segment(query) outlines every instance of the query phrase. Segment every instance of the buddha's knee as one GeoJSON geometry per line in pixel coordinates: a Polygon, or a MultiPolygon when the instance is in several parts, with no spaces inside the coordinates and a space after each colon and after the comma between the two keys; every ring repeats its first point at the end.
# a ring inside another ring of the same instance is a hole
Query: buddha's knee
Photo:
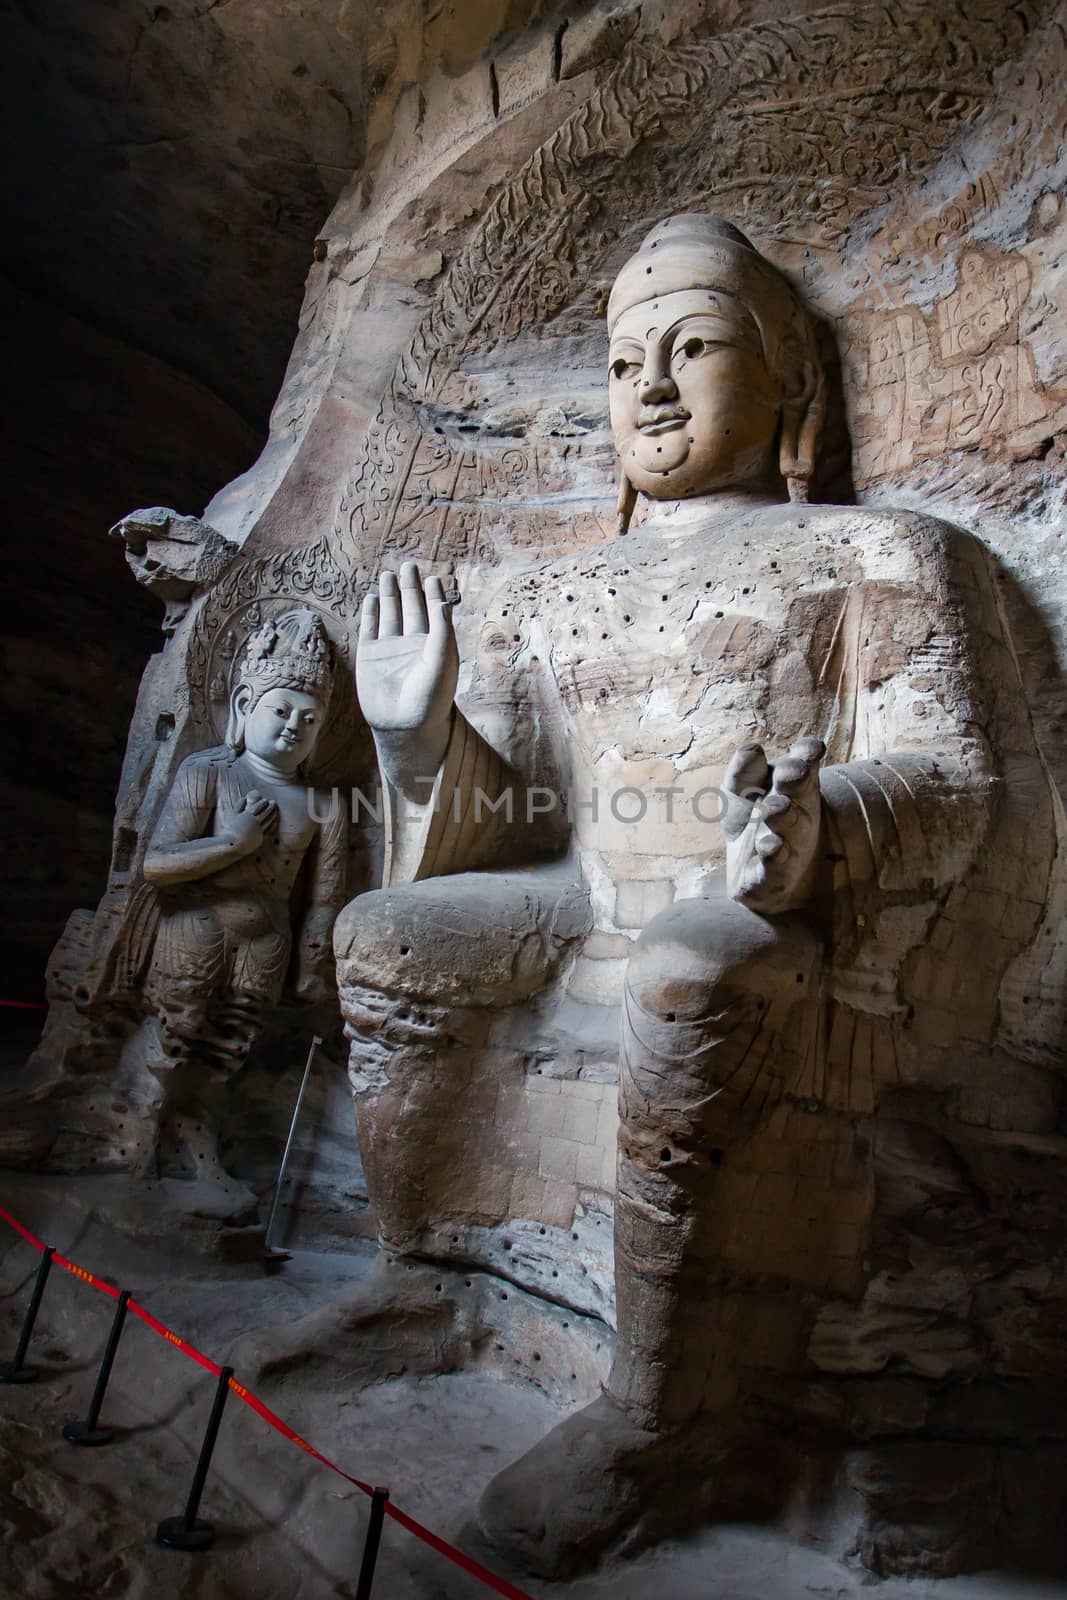
{"type": "Polygon", "coordinates": [[[588,899],[575,884],[557,879],[539,882],[537,877],[474,872],[364,893],[347,905],[335,924],[334,945],[340,990],[360,988],[419,997],[441,1005],[498,1006],[521,1001],[544,985],[567,943],[588,925],[588,899]]]}
{"type": "Polygon", "coordinates": [[[812,930],[792,920],[770,922],[727,900],[698,899],[677,902],[655,918],[642,933],[629,960],[624,989],[620,1106],[627,1148],[661,1162],[674,1160],[676,1150],[711,1145],[719,1149],[749,1134],[779,1096],[797,1045],[802,1039],[818,970],[820,942],[812,930]]]}
{"type": "Polygon", "coordinates": [[[626,985],[628,996],[649,1016],[669,1024],[689,1025],[735,1001],[762,1001],[765,1008],[784,999],[789,1003],[810,989],[817,971],[821,945],[816,933],[797,919],[769,921],[727,898],[679,900],[655,917],[640,934],[627,966],[626,985]]]}

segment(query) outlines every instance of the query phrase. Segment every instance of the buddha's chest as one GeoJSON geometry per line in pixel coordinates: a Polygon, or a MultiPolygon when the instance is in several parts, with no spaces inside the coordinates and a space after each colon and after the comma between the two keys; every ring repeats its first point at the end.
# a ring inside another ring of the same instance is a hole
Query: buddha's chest
{"type": "Polygon", "coordinates": [[[825,657],[832,639],[832,609],[819,597],[798,595],[779,568],[764,561],[762,572],[735,560],[723,560],[715,571],[696,561],[619,569],[600,585],[570,584],[546,611],[547,652],[553,680],[575,755],[586,766],[670,762],[681,768],[719,764],[745,740],[787,740],[818,725],[823,688],[819,652],[825,657]]]}

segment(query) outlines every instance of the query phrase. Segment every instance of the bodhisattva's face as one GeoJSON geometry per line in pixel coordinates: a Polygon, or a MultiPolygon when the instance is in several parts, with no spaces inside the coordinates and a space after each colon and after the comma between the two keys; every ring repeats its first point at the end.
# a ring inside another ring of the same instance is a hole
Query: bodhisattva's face
{"type": "Polygon", "coordinates": [[[311,754],[320,730],[322,711],[319,699],[311,694],[290,688],[277,688],[267,691],[258,701],[244,719],[244,743],[247,750],[285,774],[295,773],[301,762],[311,754]]]}
{"type": "Polygon", "coordinates": [[[758,329],[741,305],[721,292],[686,290],[662,295],[624,311],[612,333],[609,358],[609,404],[614,441],[624,472],[636,490],[656,499],[674,499],[757,483],[770,477],[782,395],[778,383],[765,367],[758,329]]]}

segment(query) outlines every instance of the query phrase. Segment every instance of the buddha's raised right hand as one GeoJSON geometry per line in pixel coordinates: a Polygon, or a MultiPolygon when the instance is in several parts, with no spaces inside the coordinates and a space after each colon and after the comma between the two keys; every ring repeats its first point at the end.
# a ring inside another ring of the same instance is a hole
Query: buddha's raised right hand
{"type": "Polygon", "coordinates": [[[385,777],[402,787],[435,774],[447,745],[459,663],[450,605],[445,600],[441,579],[431,575],[424,584],[415,562],[403,564],[399,576],[385,570],[364,599],[356,657],[356,688],[361,710],[374,733],[385,777]]]}

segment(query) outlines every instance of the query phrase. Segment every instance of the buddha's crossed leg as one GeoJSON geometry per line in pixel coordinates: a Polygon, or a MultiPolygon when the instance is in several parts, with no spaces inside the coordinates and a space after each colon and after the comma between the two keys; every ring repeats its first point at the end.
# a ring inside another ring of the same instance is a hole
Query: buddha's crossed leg
{"type": "Polygon", "coordinates": [[[722,1268],[710,1239],[719,1179],[733,1152],[764,1122],[814,1042],[821,951],[819,938],[798,919],[769,921],[728,900],[704,898],[677,902],[644,928],[627,966],[620,1052],[620,1122],[615,1232],[618,1339],[605,1395],[566,1420],[490,1485],[481,1502],[479,1518],[491,1540],[529,1570],[558,1577],[579,1568],[624,1533],[640,1530],[646,1502],[663,1507],[663,1495],[647,1495],[643,1485],[667,1472],[677,1475],[679,1526],[692,1514],[685,1483],[699,1496],[706,1471],[676,1473],[676,1455],[696,1460],[735,1396],[732,1337],[710,1313],[722,1268]]]}

